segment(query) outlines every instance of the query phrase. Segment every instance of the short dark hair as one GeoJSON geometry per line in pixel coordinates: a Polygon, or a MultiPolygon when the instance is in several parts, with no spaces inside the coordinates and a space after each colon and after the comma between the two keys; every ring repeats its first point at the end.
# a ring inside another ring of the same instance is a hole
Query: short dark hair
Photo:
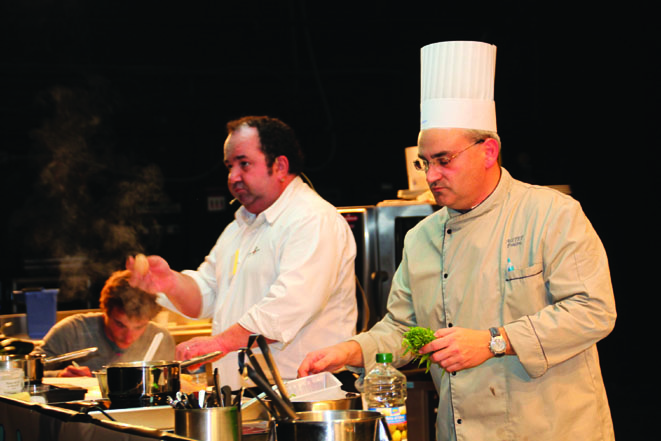
{"type": "Polygon", "coordinates": [[[227,127],[229,135],[243,126],[254,127],[259,134],[261,149],[266,158],[267,166],[271,167],[277,157],[282,156],[287,157],[289,164],[289,174],[300,175],[303,170],[304,157],[298,141],[294,132],[287,124],[276,118],[265,116],[246,116],[239,119],[228,122],[227,127]]]}
{"type": "Polygon", "coordinates": [[[162,310],[161,306],[157,303],[154,295],[146,292],[138,288],[131,286],[128,281],[131,275],[130,270],[121,270],[113,273],[106,282],[101,292],[100,301],[100,307],[108,315],[113,308],[120,307],[130,319],[152,319],[162,310]]]}

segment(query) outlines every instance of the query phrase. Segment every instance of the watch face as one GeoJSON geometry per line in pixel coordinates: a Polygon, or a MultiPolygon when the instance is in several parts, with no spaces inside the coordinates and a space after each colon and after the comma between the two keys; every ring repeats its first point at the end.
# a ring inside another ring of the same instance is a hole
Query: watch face
{"type": "Polygon", "coordinates": [[[504,352],[506,348],[506,344],[505,340],[501,337],[502,338],[495,338],[491,340],[490,347],[491,351],[496,354],[504,352]]]}

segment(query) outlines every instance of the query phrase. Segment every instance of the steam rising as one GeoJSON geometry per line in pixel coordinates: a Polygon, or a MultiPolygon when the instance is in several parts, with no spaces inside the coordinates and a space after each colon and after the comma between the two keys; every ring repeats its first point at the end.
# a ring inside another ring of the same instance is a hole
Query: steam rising
{"type": "Polygon", "coordinates": [[[160,206],[168,202],[163,190],[164,181],[160,168],[153,164],[137,165],[141,152],[123,151],[118,142],[111,123],[118,100],[102,81],[95,81],[86,87],[54,87],[43,97],[52,112],[33,133],[35,165],[33,188],[22,209],[14,219],[14,228],[21,235],[23,259],[31,276],[41,276],[51,271],[58,273],[61,301],[88,297],[94,300],[98,299],[98,291],[90,292],[90,285],[103,283],[112,271],[122,268],[127,256],[158,245],[161,229],[155,214],[160,206]],[[30,269],[28,262],[32,262],[34,268],[30,269]]]}

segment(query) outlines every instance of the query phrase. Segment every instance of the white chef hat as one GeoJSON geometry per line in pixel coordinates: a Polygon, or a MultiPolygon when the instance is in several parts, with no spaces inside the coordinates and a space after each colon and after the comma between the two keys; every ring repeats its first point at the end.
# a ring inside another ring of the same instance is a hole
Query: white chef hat
{"type": "Polygon", "coordinates": [[[450,41],[431,44],[423,47],[421,51],[421,130],[432,128],[461,128],[483,130],[497,132],[494,96],[496,46],[487,43],[468,41],[450,41]]]}

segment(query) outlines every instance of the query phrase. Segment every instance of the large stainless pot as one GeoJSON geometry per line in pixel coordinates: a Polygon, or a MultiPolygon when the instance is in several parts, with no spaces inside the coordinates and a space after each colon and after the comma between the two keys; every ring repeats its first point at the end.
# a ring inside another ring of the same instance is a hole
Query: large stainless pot
{"type": "Polygon", "coordinates": [[[149,361],[123,362],[110,364],[106,369],[106,376],[108,397],[114,407],[140,407],[166,404],[168,396],[173,397],[180,389],[180,369],[189,366],[199,364],[217,357],[223,353],[214,352],[182,362],[176,361],[149,361]]]}
{"type": "Polygon", "coordinates": [[[328,410],[323,411],[297,412],[297,420],[277,421],[276,431],[278,440],[299,441],[323,441],[327,440],[340,441],[390,441],[391,437],[383,416],[379,412],[359,410],[328,410]]]}
{"type": "MultiPolygon", "coordinates": [[[[336,410],[362,410],[362,401],[360,393],[347,392],[345,398],[329,400],[305,401],[292,401],[293,409],[297,412],[313,411],[336,410]]],[[[264,396],[262,400],[268,407],[268,410],[263,407],[256,398],[247,401],[243,404],[241,409],[242,415],[245,420],[268,420],[275,410],[271,401],[264,396]]]]}
{"type": "Polygon", "coordinates": [[[9,364],[13,366],[24,369],[25,381],[31,384],[39,384],[42,382],[44,371],[49,364],[77,359],[85,356],[93,352],[97,351],[97,347],[93,347],[49,357],[42,353],[33,353],[25,355],[4,355],[0,356],[0,365],[9,364]]]}

